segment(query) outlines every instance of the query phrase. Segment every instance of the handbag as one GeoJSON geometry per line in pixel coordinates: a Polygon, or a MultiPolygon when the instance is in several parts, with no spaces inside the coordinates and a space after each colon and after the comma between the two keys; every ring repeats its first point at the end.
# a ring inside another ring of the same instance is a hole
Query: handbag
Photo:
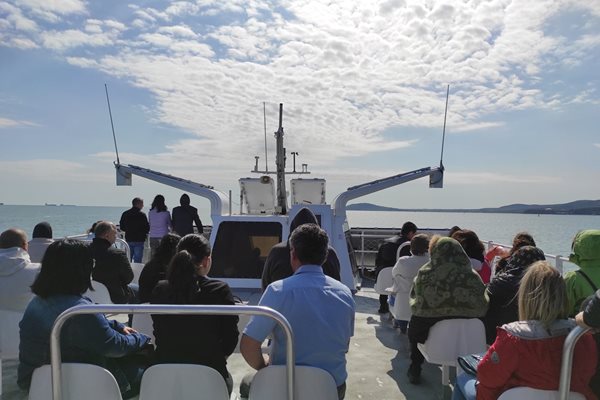
{"type": "Polygon", "coordinates": [[[458,364],[463,371],[468,374],[477,377],[477,367],[482,358],[484,357],[485,353],[477,353],[475,354],[460,356],[457,359],[458,364]]]}

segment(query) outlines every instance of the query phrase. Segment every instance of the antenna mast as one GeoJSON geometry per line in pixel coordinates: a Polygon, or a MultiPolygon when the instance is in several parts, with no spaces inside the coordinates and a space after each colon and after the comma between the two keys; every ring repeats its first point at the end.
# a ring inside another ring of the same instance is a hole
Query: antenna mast
{"type": "Polygon", "coordinates": [[[267,148],[267,136],[266,117],[266,104],[267,103],[263,102],[263,108],[264,126],[264,130],[265,150],[265,173],[268,173],[268,169],[267,148]]]}
{"type": "Polygon", "coordinates": [[[284,133],[282,124],[283,108],[283,104],[279,103],[279,125],[278,130],[275,134],[277,146],[276,161],[277,183],[277,208],[279,213],[283,215],[287,214],[287,199],[285,181],[285,149],[283,146],[283,139],[284,133]]]}
{"type": "Polygon", "coordinates": [[[120,163],[118,151],[116,138],[113,121],[111,109],[108,92],[107,85],[105,82],[105,88],[106,96],[108,107],[111,125],[114,143],[116,154],[117,161],[117,165],[120,165],[120,163]]]}
{"type": "Polygon", "coordinates": [[[444,145],[445,139],[446,121],[448,108],[449,90],[449,83],[447,86],[447,94],[446,99],[445,110],[443,128],[443,132],[442,143],[440,161],[440,168],[443,168],[443,161],[442,163],[443,157],[444,145]]]}

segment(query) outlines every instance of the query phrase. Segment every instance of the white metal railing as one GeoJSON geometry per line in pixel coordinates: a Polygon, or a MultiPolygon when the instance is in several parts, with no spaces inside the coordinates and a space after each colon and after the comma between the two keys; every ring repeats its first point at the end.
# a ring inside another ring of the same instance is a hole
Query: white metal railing
{"type": "Polygon", "coordinates": [[[51,332],[50,341],[52,396],[53,400],[62,400],[62,395],[60,333],[65,322],[71,317],[76,315],[102,313],[127,314],[152,314],[203,315],[259,315],[274,319],[282,328],[286,337],[286,365],[287,399],[294,400],[295,356],[293,345],[294,339],[292,328],[286,318],[278,312],[268,307],[258,306],[198,305],[80,305],[68,309],[61,313],[55,321],[51,332]]]}
{"type": "MultiPolygon", "coordinates": [[[[561,255],[554,255],[544,253],[545,257],[547,261],[553,262],[555,268],[563,275],[564,269],[564,262],[569,262],[568,258],[561,255]]],[[[483,243],[485,243],[486,247],[486,252],[498,246],[506,250],[511,250],[512,246],[491,241],[487,241],[483,243]]],[[[497,256],[493,261],[492,265],[489,266],[492,268],[492,276],[495,271],[495,265],[497,261],[497,256]]]]}
{"type": "Polygon", "coordinates": [[[569,396],[572,370],[572,363],[575,346],[579,339],[591,329],[587,328],[583,328],[577,325],[569,334],[565,340],[563,347],[561,369],[559,381],[559,400],[568,400],[569,396]]]}

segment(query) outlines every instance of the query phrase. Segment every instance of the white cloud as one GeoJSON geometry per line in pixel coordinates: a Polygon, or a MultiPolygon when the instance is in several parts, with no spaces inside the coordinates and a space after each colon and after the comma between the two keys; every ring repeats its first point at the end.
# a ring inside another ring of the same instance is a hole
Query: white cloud
{"type": "Polygon", "coordinates": [[[174,36],[193,38],[197,37],[196,33],[191,29],[187,26],[183,25],[177,26],[170,26],[160,27],[158,30],[159,33],[165,33],[170,34],[174,36]]]}
{"type": "Polygon", "coordinates": [[[35,21],[23,15],[22,11],[18,8],[8,3],[0,2],[0,14],[6,14],[6,21],[10,22],[12,26],[14,26],[15,30],[20,31],[32,32],[38,30],[38,26],[35,21]]]}
{"type": "Polygon", "coordinates": [[[83,46],[100,47],[113,45],[119,33],[113,32],[87,33],[82,31],[70,29],[63,31],[48,31],[41,34],[42,44],[46,47],[53,50],[62,51],[77,47],[83,46]]]}
{"type": "Polygon", "coordinates": [[[593,145],[599,148],[600,148],[600,143],[594,143],[593,145]]]}
{"type": "Polygon", "coordinates": [[[47,11],[64,15],[86,13],[86,6],[85,1],[79,0],[17,0],[17,4],[25,6],[33,10],[40,10],[47,11]]]}
{"type": "Polygon", "coordinates": [[[66,160],[50,159],[32,159],[28,160],[22,160],[0,161],[0,169],[11,171],[11,178],[18,181],[20,179],[37,182],[80,182],[80,183],[101,181],[105,180],[105,174],[102,174],[83,164],[66,160]]]}
{"type": "Polygon", "coordinates": [[[39,125],[33,122],[24,120],[17,120],[6,118],[0,117],[0,129],[4,128],[23,127],[28,126],[30,127],[35,126],[39,126],[39,125]]]}

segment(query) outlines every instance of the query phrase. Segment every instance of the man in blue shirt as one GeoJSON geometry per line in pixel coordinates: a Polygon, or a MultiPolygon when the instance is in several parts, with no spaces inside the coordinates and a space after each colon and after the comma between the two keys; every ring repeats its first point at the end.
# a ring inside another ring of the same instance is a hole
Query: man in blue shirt
{"type": "MultiPolygon", "coordinates": [[[[290,256],[293,276],[274,282],[267,287],[258,305],[269,307],[278,311],[290,322],[295,338],[296,364],[317,367],[330,372],[338,387],[339,399],[344,399],[347,375],[345,354],[348,350],[350,338],[353,334],[355,305],[351,292],[348,287],[324,274],[321,265],[326,259],[328,248],[327,233],[315,224],[305,224],[295,229],[290,238],[290,256]]],[[[244,330],[240,345],[241,353],[250,366],[258,370],[271,364],[276,365],[285,365],[285,335],[275,321],[268,317],[253,317],[244,330]],[[261,344],[272,332],[273,339],[270,357],[261,353],[261,344]]]]}

